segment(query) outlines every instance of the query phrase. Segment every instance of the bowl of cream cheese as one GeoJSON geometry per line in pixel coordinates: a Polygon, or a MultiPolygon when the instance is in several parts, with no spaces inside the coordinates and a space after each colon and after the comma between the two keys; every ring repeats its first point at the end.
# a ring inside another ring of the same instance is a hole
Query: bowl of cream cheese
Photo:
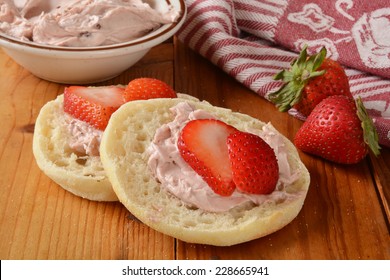
{"type": "Polygon", "coordinates": [[[43,79],[64,84],[87,84],[107,80],[120,74],[136,63],[153,47],[165,41],[175,34],[184,22],[186,14],[186,6],[184,0],[56,0],[10,0],[0,2],[0,45],[3,49],[12,59],[35,75],[43,79]]]}

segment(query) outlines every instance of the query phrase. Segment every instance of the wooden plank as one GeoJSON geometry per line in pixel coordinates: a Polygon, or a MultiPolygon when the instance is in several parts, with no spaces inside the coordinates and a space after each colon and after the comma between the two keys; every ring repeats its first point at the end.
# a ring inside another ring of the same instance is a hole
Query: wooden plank
{"type": "Polygon", "coordinates": [[[386,147],[382,147],[380,156],[376,157],[370,154],[371,166],[371,171],[373,174],[377,189],[383,206],[383,210],[386,215],[389,228],[390,226],[390,149],[386,147]]]}
{"type": "MultiPolygon", "coordinates": [[[[257,240],[230,247],[219,247],[189,244],[178,241],[177,259],[390,259],[390,243],[388,230],[367,161],[355,165],[347,166],[334,164],[306,154],[300,153],[303,161],[311,174],[311,186],[304,207],[296,219],[280,231],[257,240]]],[[[209,101],[213,104],[225,107],[251,115],[266,122],[271,121],[276,128],[291,140],[302,123],[285,113],[281,113],[271,104],[255,94],[231,78],[209,62],[193,52],[189,51],[181,43],[177,42],[177,50],[175,59],[176,67],[180,67],[180,74],[175,74],[175,81],[176,89],[209,101]]]]}

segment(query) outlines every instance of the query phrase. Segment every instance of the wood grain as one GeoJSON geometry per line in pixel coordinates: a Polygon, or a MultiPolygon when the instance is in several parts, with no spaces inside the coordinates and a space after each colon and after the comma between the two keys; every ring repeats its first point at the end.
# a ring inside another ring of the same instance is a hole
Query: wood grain
{"type": "Polygon", "coordinates": [[[382,201],[383,210],[386,214],[388,226],[390,229],[390,149],[386,148],[381,150],[381,154],[378,158],[370,154],[371,166],[371,172],[373,175],[375,183],[377,187],[378,193],[382,201]]]}
{"type": "MultiPolygon", "coordinates": [[[[98,203],[79,198],[65,191],[42,173],[36,164],[31,149],[35,120],[42,106],[63,92],[65,85],[48,82],[35,77],[21,67],[0,50],[0,116],[2,128],[0,134],[0,259],[390,259],[389,218],[389,170],[390,154],[389,149],[383,149],[381,158],[370,157],[357,165],[341,166],[301,153],[301,157],[311,174],[310,189],[302,211],[294,221],[278,232],[251,242],[229,247],[219,247],[189,244],[159,233],[141,223],[119,203],[98,203]]],[[[278,112],[273,105],[240,84],[209,62],[187,48],[176,40],[170,40],[151,50],[142,60],[119,76],[95,85],[124,84],[136,77],[148,76],[163,80],[180,92],[184,92],[208,101],[214,105],[225,107],[247,114],[266,122],[270,121],[280,131],[291,140],[302,123],[287,114],[278,112]]]]}

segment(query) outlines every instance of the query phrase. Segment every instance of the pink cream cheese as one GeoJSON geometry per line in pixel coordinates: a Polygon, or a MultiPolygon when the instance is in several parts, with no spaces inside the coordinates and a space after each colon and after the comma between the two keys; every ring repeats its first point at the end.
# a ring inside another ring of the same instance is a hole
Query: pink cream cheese
{"type": "Polygon", "coordinates": [[[67,114],[66,113],[65,124],[66,128],[70,135],[68,144],[70,148],[74,151],[83,155],[94,156],[99,156],[100,154],[99,149],[103,131],[97,129],[93,127],[87,123],[77,119],[67,114]]]}
{"type": "Polygon", "coordinates": [[[223,212],[245,203],[250,202],[259,205],[268,201],[284,201],[293,195],[289,194],[285,191],[285,186],[290,184],[299,178],[299,172],[292,172],[287,159],[287,151],[282,136],[278,134],[271,124],[267,124],[260,130],[247,127],[243,130],[257,135],[264,139],[274,150],[278,160],[279,170],[279,179],[276,189],[271,194],[265,195],[253,195],[244,193],[237,190],[229,197],[224,197],[214,193],[204,180],[183,160],[177,148],[177,141],[181,130],[190,120],[199,119],[217,119],[213,115],[203,110],[196,110],[188,102],[183,102],[170,109],[175,116],[173,121],[164,125],[157,130],[153,140],[147,151],[149,156],[148,165],[151,171],[159,182],[161,183],[162,187],[188,205],[192,207],[196,207],[211,212],[223,212]]]}
{"type": "Polygon", "coordinates": [[[161,13],[154,9],[147,3],[140,0],[0,0],[0,31],[10,36],[33,42],[50,45],[72,47],[89,47],[116,44],[139,38],[160,27],[164,24],[175,22],[180,14],[171,5],[166,13],[161,13]]]}

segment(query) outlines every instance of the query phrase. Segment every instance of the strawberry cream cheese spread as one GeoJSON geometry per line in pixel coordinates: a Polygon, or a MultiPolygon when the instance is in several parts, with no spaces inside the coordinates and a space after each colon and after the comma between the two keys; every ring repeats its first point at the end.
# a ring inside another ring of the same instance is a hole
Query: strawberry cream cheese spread
{"type": "Polygon", "coordinates": [[[78,153],[83,155],[94,156],[99,156],[100,154],[99,149],[103,131],[97,129],[85,122],[77,119],[67,114],[66,115],[65,122],[65,126],[71,137],[68,140],[69,147],[74,151],[78,153]]]}
{"type": "Polygon", "coordinates": [[[164,188],[190,206],[195,207],[211,212],[223,212],[245,203],[252,203],[258,205],[271,201],[282,202],[294,195],[285,191],[285,186],[290,184],[299,178],[299,172],[292,173],[290,166],[287,159],[287,149],[285,146],[281,135],[277,133],[271,124],[267,124],[260,130],[255,130],[248,127],[243,130],[259,136],[272,147],[277,157],[279,168],[279,180],[275,189],[271,194],[265,195],[258,195],[248,194],[241,192],[236,189],[232,195],[227,197],[216,194],[198,174],[183,160],[177,147],[177,141],[179,137],[181,129],[191,120],[200,119],[217,119],[213,115],[203,110],[195,110],[188,102],[183,102],[170,109],[175,116],[173,121],[164,125],[157,130],[154,138],[148,149],[149,158],[148,165],[151,171],[164,188]]]}
{"type": "Polygon", "coordinates": [[[161,13],[154,9],[148,4],[140,0],[0,0],[0,31],[6,34],[20,39],[48,45],[75,47],[86,47],[108,45],[129,41],[143,36],[165,24],[175,22],[180,14],[171,5],[168,11],[161,13]]]}

